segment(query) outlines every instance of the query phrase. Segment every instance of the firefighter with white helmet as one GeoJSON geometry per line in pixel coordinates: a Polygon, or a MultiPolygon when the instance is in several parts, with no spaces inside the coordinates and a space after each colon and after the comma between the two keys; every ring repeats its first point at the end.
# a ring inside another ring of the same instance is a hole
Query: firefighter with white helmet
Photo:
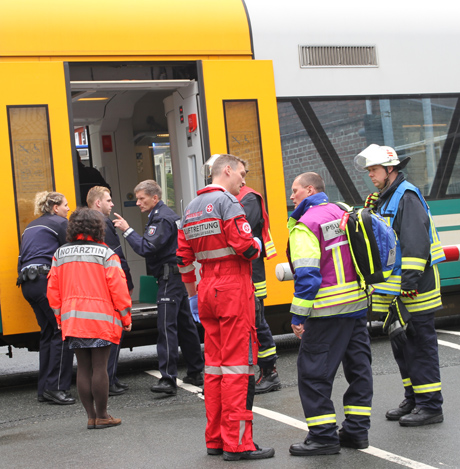
{"type": "Polygon", "coordinates": [[[402,169],[406,166],[410,159],[410,156],[401,161],[394,149],[388,146],[381,146],[374,144],[372,144],[355,157],[355,166],[359,171],[363,172],[369,167],[375,165],[381,165],[386,167],[391,166],[398,166],[402,169]]]}
{"type": "Polygon", "coordinates": [[[420,190],[415,186],[407,181],[402,171],[411,158],[400,159],[393,148],[372,144],[355,157],[355,167],[361,171],[368,171],[369,176],[378,190],[367,197],[365,206],[373,208],[384,217],[393,228],[398,236],[396,264],[391,277],[385,282],[373,286],[377,289],[372,298],[372,308],[374,313],[387,314],[391,303],[396,298],[400,298],[403,308],[407,308],[410,318],[404,325],[396,320],[389,326],[393,330],[392,337],[400,338],[391,342],[394,356],[399,367],[405,392],[405,398],[397,408],[389,410],[386,414],[386,419],[398,421],[403,426],[417,426],[443,422],[441,385],[437,339],[434,324],[435,311],[442,309],[440,290],[440,281],[437,263],[445,259],[441,244],[428,206],[420,190]],[[400,329],[397,335],[394,330],[400,329]]]}

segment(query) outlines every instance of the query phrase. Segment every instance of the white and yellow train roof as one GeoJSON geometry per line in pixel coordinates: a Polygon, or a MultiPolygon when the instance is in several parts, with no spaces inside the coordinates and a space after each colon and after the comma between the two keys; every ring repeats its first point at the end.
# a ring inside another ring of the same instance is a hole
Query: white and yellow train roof
{"type": "Polygon", "coordinates": [[[197,0],[191,3],[183,0],[154,1],[148,0],[81,0],[77,3],[52,0],[18,0],[14,2],[4,2],[0,8],[0,61],[5,60],[117,60],[191,60],[203,58],[272,60],[274,69],[277,96],[358,96],[384,94],[453,93],[458,91],[458,67],[455,50],[459,37],[457,21],[460,14],[460,4],[449,0],[426,3],[396,0],[374,3],[363,0],[328,0],[321,2],[297,0],[197,0]],[[367,47],[376,61],[367,65],[361,65],[359,54],[366,54],[367,47]],[[339,59],[340,64],[331,64],[337,54],[349,54],[351,62],[339,59]],[[310,61],[313,54],[320,62],[310,61]]]}

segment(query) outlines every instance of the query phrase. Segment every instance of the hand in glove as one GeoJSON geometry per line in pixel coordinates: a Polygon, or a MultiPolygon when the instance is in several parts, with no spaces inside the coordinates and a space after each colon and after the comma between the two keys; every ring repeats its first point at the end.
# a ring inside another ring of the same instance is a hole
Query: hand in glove
{"type": "Polygon", "coordinates": [[[399,320],[395,320],[389,327],[388,333],[391,342],[397,350],[398,349],[403,348],[407,341],[406,326],[402,326],[399,320]]]}
{"type": "Polygon", "coordinates": [[[254,240],[258,243],[261,253],[262,251],[262,244],[261,240],[257,237],[254,237],[254,240]]]}
{"type": "Polygon", "coordinates": [[[383,326],[383,332],[388,333],[390,340],[396,349],[402,348],[407,341],[406,329],[410,323],[411,316],[404,304],[402,302],[400,298],[396,297],[390,306],[389,311],[383,326]]]}
{"type": "Polygon", "coordinates": [[[379,192],[376,192],[369,194],[365,201],[364,206],[364,208],[369,208],[373,210],[375,210],[377,206],[377,202],[379,197],[379,192]]]}
{"type": "Polygon", "coordinates": [[[413,290],[401,290],[401,296],[407,298],[415,299],[417,297],[418,293],[419,292],[415,289],[413,290]]]}
{"type": "Polygon", "coordinates": [[[191,308],[192,315],[195,322],[199,323],[201,322],[199,317],[198,306],[198,294],[195,294],[195,295],[189,298],[190,310],[191,308]]]}

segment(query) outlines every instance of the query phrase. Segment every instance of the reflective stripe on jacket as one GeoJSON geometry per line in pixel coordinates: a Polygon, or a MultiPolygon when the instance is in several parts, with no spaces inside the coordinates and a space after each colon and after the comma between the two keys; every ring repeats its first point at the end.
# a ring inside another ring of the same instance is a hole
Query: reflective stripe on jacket
{"type": "MultiPolygon", "coordinates": [[[[277,255],[275,246],[273,240],[271,236],[270,229],[268,214],[266,210],[264,200],[261,194],[251,188],[247,186],[243,186],[240,191],[236,199],[241,203],[244,197],[249,193],[253,193],[259,198],[261,206],[262,214],[262,218],[263,222],[261,228],[262,238],[264,246],[264,255],[267,259],[271,259],[277,255]]],[[[242,203],[242,204],[244,208],[244,203],[242,203]]]]}
{"type": "Polygon", "coordinates": [[[196,260],[203,264],[219,261],[232,260],[247,262],[258,257],[260,251],[258,244],[253,237],[251,228],[246,218],[243,208],[232,194],[226,191],[222,186],[210,185],[197,192],[198,195],[186,208],[178,235],[177,262],[184,282],[189,283],[196,281],[195,269],[193,263],[196,260]]]}
{"type": "Polygon", "coordinates": [[[128,289],[125,275],[121,267],[119,258],[107,245],[88,241],[78,241],[62,246],[56,251],[49,276],[47,296],[51,307],[55,312],[57,323],[61,325],[64,340],[68,336],[83,338],[99,338],[115,343],[119,343],[123,326],[131,324],[131,299],[128,289]]]}
{"type": "Polygon", "coordinates": [[[440,278],[437,263],[445,259],[436,229],[427,204],[418,188],[406,181],[403,174],[399,173],[393,184],[380,195],[377,210],[389,223],[394,229],[398,237],[395,268],[388,282],[374,285],[376,289],[372,298],[372,310],[377,313],[387,313],[389,305],[394,297],[400,295],[401,290],[417,290],[418,294],[414,299],[403,297],[402,300],[411,314],[426,314],[441,309],[442,305],[440,290],[440,278]]]}
{"type": "MultiPolygon", "coordinates": [[[[404,256],[401,250],[401,242],[399,230],[396,230],[398,237],[397,243],[396,262],[391,276],[386,282],[374,285],[376,289],[376,293],[382,293],[395,295],[399,295],[401,290],[402,276],[403,271],[414,271],[424,272],[427,265],[428,260],[430,260],[430,267],[446,259],[428,206],[419,189],[404,179],[392,194],[384,203],[379,205],[378,212],[387,219],[388,223],[393,227],[397,215],[400,202],[406,191],[411,191],[417,195],[429,219],[429,227],[428,231],[430,244],[429,252],[424,252],[422,248],[417,250],[418,237],[424,236],[422,231],[415,227],[413,231],[414,238],[412,243],[415,247],[410,256],[404,256]]],[[[402,223],[405,222],[403,218],[402,223]]]]}
{"type": "Polygon", "coordinates": [[[323,193],[318,193],[304,200],[296,210],[288,221],[289,235],[289,251],[290,261],[295,273],[295,292],[291,307],[291,313],[302,316],[322,317],[343,315],[362,310],[367,307],[367,301],[366,292],[360,289],[352,260],[345,233],[338,228],[343,212],[336,204],[327,204],[327,196],[323,193]],[[301,215],[298,221],[295,217],[301,215]]]}

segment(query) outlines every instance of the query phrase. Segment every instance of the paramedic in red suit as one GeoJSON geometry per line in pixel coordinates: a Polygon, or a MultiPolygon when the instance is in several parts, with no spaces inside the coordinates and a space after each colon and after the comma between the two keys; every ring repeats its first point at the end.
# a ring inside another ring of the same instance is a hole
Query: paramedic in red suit
{"type": "Polygon", "coordinates": [[[252,424],[252,408],[255,384],[254,365],[257,361],[258,346],[255,324],[254,289],[251,276],[252,272],[251,261],[260,255],[261,241],[254,238],[242,207],[235,197],[245,183],[246,162],[235,156],[223,154],[212,163],[212,183],[198,192],[198,196],[187,206],[178,235],[178,265],[190,298],[196,295],[195,259],[201,263],[201,280],[198,287],[198,306],[199,316],[205,331],[205,400],[207,423],[205,435],[208,455],[223,455],[224,460],[261,459],[273,457],[274,448],[260,448],[253,443],[252,424]]]}

